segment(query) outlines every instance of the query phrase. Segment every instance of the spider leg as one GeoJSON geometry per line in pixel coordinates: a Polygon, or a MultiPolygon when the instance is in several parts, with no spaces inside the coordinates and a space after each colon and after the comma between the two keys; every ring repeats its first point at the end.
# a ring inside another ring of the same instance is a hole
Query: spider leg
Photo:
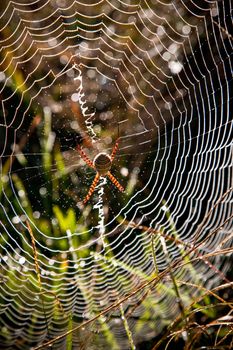
{"type": "Polygon", "coordinates": [[[87,200],[88,202],[93,193],[97,184],[98,184],[100,176],[99,173],[96,173],[96,175],[92,183],[88,192],[86,196],[83,200],[83,204],[86,204],[87,200]]]}
{"type": "Polygon", "coordinates": [[[107,175],[113,184],[122,192],[124,191],[124,189],[120,184],[116,178],[109,172],[108,171],[107,175]]]}
{"type": "Polygon", "coordinates": [[[119,141],[118,140],[120,139],[117,139],[115,145],[112,150],[111,159],[112,163],[114,159],[119,146],[119,141]]]}
{"type": "Polygon", "coordinates": [[[76,149],[77,149],[80,154],[82,158],[89,167],[94,168],[94,164],[93,163],[88,157],[82,149],[80,145],[77,145],[76,149]]]}

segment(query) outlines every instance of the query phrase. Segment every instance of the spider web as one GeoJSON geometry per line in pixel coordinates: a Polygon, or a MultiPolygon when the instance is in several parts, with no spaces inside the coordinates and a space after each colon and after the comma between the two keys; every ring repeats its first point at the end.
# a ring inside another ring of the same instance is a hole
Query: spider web
{"type": "MultiPolygon", "coordinates": [[[[1,254],[1,343],[4,348],[26,349],[53,338],[85,320],[89,320],[111,304],[120,300],[151,279],[156,272],[162,272],[179,259],[195,259],[188,267],[175,268],[174,273],[177,279],[210,288],[218,283],[228,268],[226,257],[218,254],[205,260],[202,256],[232,244],[232,151],[232,1],[119,1],[51,1],[40,0],[36,1],[1,1],[1,89],[0,140],[1,168],[0,210],[1,228],[0,250],[1,254]],[[106,178],[102,178],[89,202],[84,207],[81,202],[87,193],[96,173],[86,165],[77,151],[77,144],[81,146],[91,160],[101,151],[110,153],[119,138],[119,146],[111,171],[125,189],[124,193],[119,192],[106,178]],[[199,250],[192,251],[193,244],[199,244],[199,250]],[[42,281],[38,287],[38,275],[42,281]]],[[[158,288],[146,287],[122,303],[135,344],[154,336],[180,311],[171,279],[167,278],[158,288]]],[[[128,340],[119,309],[114,309],[107,318],[101,317],[93,326],[88,348],[98,349],[111,343],[112,348],[128,349],[128,340]]],[[[184,304],[190,304],[193,296],[201,292],[197,288],[180,284],[184,304]]],[[[91,330],[85,329],[73,336],[73,347],[80,346],[91,330]]],[[[63,339],[54,346],[61,349],[66,345],[63,339]]]]}

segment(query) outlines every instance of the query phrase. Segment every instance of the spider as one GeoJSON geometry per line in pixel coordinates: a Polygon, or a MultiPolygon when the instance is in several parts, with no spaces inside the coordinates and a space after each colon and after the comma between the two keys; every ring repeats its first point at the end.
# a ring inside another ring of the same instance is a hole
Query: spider
{"type": "Polygon", "coordinates": [[[98,183],[101,176],[106,177],[107,176],[116,187],[123,193],[124,189],[120,184],[116,178],[111,174],[110,170],[116,154],[119,144],[118,140],[117,140],[112,150],[111,156],[104,152],[97,154],[92,162],[85,153],[82,149],[80,145],[77,146],[77,149],[80,154],[82,158],[89,167],[93,168],[96,172],[95,178],[94,179],[85,198],[82,200],[83,204],[87,204],[86,203],[91,197],[98,183]]]}

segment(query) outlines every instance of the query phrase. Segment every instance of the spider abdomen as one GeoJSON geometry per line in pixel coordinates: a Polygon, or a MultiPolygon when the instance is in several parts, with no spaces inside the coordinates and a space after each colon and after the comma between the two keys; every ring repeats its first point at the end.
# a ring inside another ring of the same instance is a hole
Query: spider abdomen
{"type": "Polygon", "coordinates": [[[110,170],[112,165],[112,161],[110,156],[106,153],[99,153],[94,159],[94,166],[96,170],[99,174],[101,176],[105,176],[110,170]]]}

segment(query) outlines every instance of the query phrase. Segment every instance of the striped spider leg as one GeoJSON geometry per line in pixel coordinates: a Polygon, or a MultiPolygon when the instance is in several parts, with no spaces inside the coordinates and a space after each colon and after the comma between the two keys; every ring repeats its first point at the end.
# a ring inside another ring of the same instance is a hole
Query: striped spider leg
{"type": "Polygon", "coordinates": [[[83,204],[87,203],[91,197],[98,183],[101,176],[103,177],[107,176],[114,185],[123,193],[124,189],[120,184],[116,178],[112,175],[110,171],[117,151],[119,146],[119,144],[118,140],[117,140],[110,156],[106,153],[102,152],[96,155],[93,162],[91,161],[85,153],[80,146],[77,146],[77,149],[80,154],[80,155],[87,165],[92,168],[96,170],[96,175],[92,183],[86,196],[83,200],[83,204]]]}

